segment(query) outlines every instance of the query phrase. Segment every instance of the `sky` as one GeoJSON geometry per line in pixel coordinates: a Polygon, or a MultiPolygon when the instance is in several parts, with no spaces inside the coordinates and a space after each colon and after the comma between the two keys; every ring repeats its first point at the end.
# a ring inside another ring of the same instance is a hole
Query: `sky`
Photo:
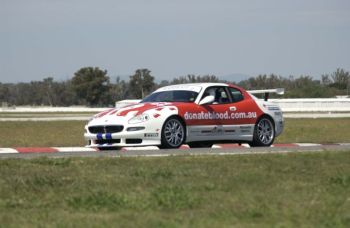
{"type": "Polygon", "coordinates": [[[202,75],[206,74],[230,77],[234,81],[239,74],[251,76],[274,73],[284,76],[308,75],[318,77],[325,73],[332,73],[338,68],[350,69],[350,0],[344,0],[171,0],[4,0],[0,0],[0,83],[27,82],[52,77],[57,81],[71,79],[75,72],[83,67],[92,66],[107,70],[109,76],[129,76],[139,68],[148,68],[158,80],[172,80],[172,78],[189,74],[202,75]]]}

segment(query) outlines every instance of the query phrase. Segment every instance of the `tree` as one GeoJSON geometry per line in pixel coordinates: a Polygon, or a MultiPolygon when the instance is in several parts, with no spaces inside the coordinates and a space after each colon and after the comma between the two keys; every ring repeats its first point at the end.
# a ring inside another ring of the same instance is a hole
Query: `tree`
{"type": "Polygon", "coordinates": [[[91,106],[102,105],[106,105],[110,102],[109,91],[110,85],[106,70],[102,70],[97,67],[93,68],[94,67],[84,67],[77,71],[72,79],[72,87],[76,95],[79,100],[79,103],[83,104],[87,104],[91,106]]]}
{"type": "Polygon", "coordinates": [[[116,80],[115,84],[112,84],[110,89],[110,93],[113,101],[118,101],[129,98],[128,97],[129,91],[129,83],[125,82],[124,80],[120,80],[120,79],[119,75],[116,80]]]}
{"type": "Polygon", "coordinates": [[[9,91],[8,87],[0,82],[0,106],[2,102],[8,102],[8,97],[9,91]]]}
{"type": "Polygon", "coordinates": [[[328,74],[322,74],[321,77],[321,84],[326,86],[330,85],[332,81],[330,80],[332,79],[330,79],[328,74]]]}
{"type": "Polygon", "coordinates": [[[220,81],[219,78],[214,75],[206,75],[200,76],[202,75],[196,75],[190,74],[186,76],[181,76],[177,78],[174,78],[170,84],[178,84],[191,83],[208,82],[218,82],[220,81]]]}
{"type": "Polygon", "coordinates": [[[154,79],[153,75],[152,77],[151,75],[151,71],[147,69],[140,69],[136,70],[134,75],[130,76],[129,87],[131,94],[132,92],[133,97],[138,99],[143,98],[153,90],[155,86],[154,79]]]}
{"type": "Polygon", "coordinates": [[[345,69],[339,69],[339,68],[331,75],[333,82],[331,85],[331,87],[334,87],[343,90],[347,89],[350,79],[350,74],[349,72],[344,70],[345,69]]]}
{"type": "Polygon", "coordinates": [[[162,80],[159,84],[159,85],[157,86],[162,87],[170,85],[169,81],[167,80],[162,80]]]}

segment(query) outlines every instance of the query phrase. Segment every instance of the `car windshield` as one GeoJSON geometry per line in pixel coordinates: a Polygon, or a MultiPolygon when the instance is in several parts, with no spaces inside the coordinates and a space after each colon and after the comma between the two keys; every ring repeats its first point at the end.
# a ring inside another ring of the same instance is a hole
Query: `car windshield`
{"type": "Polygon", "coordinates": [[[172,90],[168,91],[164,91],[158,92],[153,93],[146,97],[141,101],[141,103],[150,102],[194,102],[198,94],[197,92],[185,90],[172,90]]]}

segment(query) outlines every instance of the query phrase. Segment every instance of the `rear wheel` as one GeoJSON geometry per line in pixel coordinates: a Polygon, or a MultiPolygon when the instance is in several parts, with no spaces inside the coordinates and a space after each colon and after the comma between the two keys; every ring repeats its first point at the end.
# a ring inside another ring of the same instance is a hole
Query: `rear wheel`
{"type": "Polygon", "coordinates": [[[211,148],[213,144],[214,143],[208,142],[189,142],[188,144],[190,148],[211,148]]]}
{"type": "Polygon", "coordinates": [[[275,136],[275,130],[273,121],[269,117],[265,116],[263,116],[263,117],[259,119],[255,126],[254,130],[253,141],[248,144],[252,147],[266,147],[271,146],[274,140],[275,136]]]}
{"type": "Polygon", "coordinates": [[[183,124],[178,118],[174,117],[170,117],[170,118],[166,120],[163,126],[161,136],[161,144],[160,148],[178,148],[184,143],[185,139],[185,128],[183,124]]]}

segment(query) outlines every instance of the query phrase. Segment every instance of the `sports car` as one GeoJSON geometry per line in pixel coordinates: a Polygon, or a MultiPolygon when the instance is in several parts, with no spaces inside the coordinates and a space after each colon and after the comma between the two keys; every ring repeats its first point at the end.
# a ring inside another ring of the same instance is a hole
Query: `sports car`
{"type": "Polygon", "coordinates": [[[284,124],[282,112],[279,106],[268,101],[268,95],[272,92],[282,94],[284,90],[280,89],[247,91],[233,84],[219,83],[196,83],[192,84],[183,84],[166,86],[158,89],[139,102],[125,107],[110,109],[96,115],[86,124],[84,136],[88,143],[88,147],[108,148],[115,147],[146,146],[155,145],[161,148],[177,148],[186,143],[191,148],[200,147],[210,147],[215,143],[247,143],[251,146],[270,146],[276,137],[282,133],[284,124]],[[252,94],[265,93],[265,99],[259,99],[252,94]]]}

